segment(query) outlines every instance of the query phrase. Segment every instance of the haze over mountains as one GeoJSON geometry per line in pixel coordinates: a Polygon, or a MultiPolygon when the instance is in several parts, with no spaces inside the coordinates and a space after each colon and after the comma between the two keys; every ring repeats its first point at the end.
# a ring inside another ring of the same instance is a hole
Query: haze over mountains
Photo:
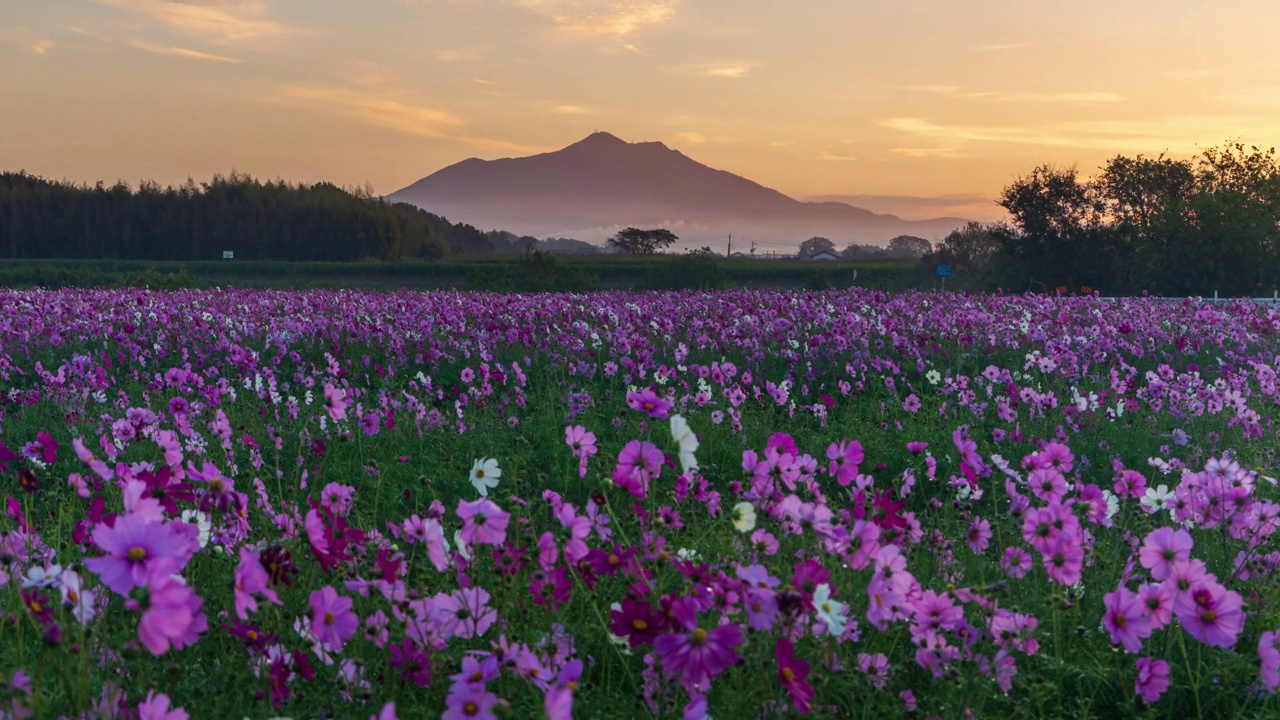
{"type": "Polygon", "coordinates": [[[828,237],[841,247],[850,242],[882,245],[897,235],[913,235],[936,241],[966,221],[952,217],[911,221],[838,202],[802,202],[739,176],[703,165],[659,142],[628,143],[606,132],[598,132],[561,150],[527,157],[487,161],[473,158],[446,167],[388,196],[389,201],[409,203],[445,217],[484,229],[501,229],[524,235],[570,237],[599,244],[622,227],[665,227],[678,234],[684,247],[708,246],[723,253],[727,234],[734,235],[734,250],[746,250],[750,241],[756,241],[757,250],[793,251],[799,242],[816,235],[828,237]]]}

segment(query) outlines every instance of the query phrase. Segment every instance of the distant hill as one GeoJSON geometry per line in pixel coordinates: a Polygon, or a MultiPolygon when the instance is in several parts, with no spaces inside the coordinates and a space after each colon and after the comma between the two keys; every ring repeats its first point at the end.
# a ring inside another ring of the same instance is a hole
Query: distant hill
{"type": "Polygon", "coordinates": [[[840,247],[850,242],[883,244],[897,235],[913,235],[936,241],[966,221],[957,217],[913,221],[875,213],[840,202],[802,202],[740,176],[703,165],[659,142],[628,143],[606,132],[598,132],[561,150],[527,157],[487,161],[474,158],[446,167],[387,197],[394,202],[403,202],[480,227],[543,237],[551,235],[600,242],[623,226],[668,227],[688,246],[708,244],[721,251],[727,234],[758,241],[761,248],[792,250],[797,243],[817,234],[830,238],[840,247]]]}

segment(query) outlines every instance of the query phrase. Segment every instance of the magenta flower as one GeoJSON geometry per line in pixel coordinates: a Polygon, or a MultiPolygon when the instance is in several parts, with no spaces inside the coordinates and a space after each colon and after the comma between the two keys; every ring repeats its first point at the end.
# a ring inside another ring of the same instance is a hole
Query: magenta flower
{"type": "Polygon", "coordinates": [[[188,713],[180,707],[170,708],[170,698],[164,694],[157,695],[154,691],[150,691],[146,699],[138,705],[139,720],[188,720],[188,713]]]}
{"type": "Polygon", "coordinates": [[[671,403],[667,400],[658,396],[651,387],[637,392],[627,392],[626,403],[631,409],[646,413],[651,419],[667,419],[671,403]]]}
{"type": "Polygon", "coordinates": [[[323,388],[324,400],[324,406],[330,417],[335,421],[344,419],[346,416],[346,409],[348,405],[346,398],[346,394],[344,390],[336,388],[330,384],[326,383],[323,388]]]}
{"type": "Polygon", "coordinates": [[[1178,596],[1175,601],[1174,608],[1179,623],[1199,642],[1212,647],[1231,648],[1244,628],[1245,616],[1242,597],[1215,582],[1208,582],[1178,596]]]}
{"type": "Polygon", "coordinates": [[[675,632],[658,637],[654,644],[655,651],[661,660],[663,667],[669,674],[678,676],[687,689],[705,690],[712,680],[737,661],[739,656],[733,648],[743,644],[743,635],[740,627],[733,622],[708,631],[698,627],[696,604],[691,598],[679,598],[672,603],[669,613],[673,621],[684,632],[675,632]]]}
{"type": "Polygon", "coordinates": [[[990,523],[986,520],[981,518],[975,518],[967,531],[966,535],[971,551],[977,554],[982,554],[987,548],[993,535],[990,523]]]}
{"type": "Polygon", "coordinates": [[[489,593],[482,588],[462,588],[450,594],[436,594],[431,607],[431,619],[439,628],[440,634],[447,638],[456,637],[466,639],[483,635],[497,619],[497,611],[487,605],[490,598],[489,593]]]}
{"type": "Polygon", "coordinates": [[[579,478],[586,478],[588,458],[597,454],[596,436],[582,426],[573,426],[565,428],[566,438],[566,443],[579,461],[579,478]]]}
{"type": "Polygon", "coordinates": [[[1165,661],[1141,656],[1136,662],[1138,673],[1135,683],[1135,694],[1139,695],[1148,704],[1156,702],[1169,687],[1169,664],[1165,661]]]}
{"type": "Polygon", "coordinates": [[[1280,685],[1280,633],[1273,631],[1268,631],[1261,635],[1258,642],[1257,651],[1260,662],[1260,674],[1263,684],[1269,692],[1274,693],[1280,685]]]}
{"type": "Polygon", "coordinates": [[[460,537],[468,544],[487,544],[500,546],[505,542],[507,529],[511,514],[502,511],[500,507],[487,498],[481,498],[470,503],[460,499],[455,513],[463,520],[463,527],[460,532],[460,537]]]}
{"type": "Polygon", "coordinates": [[[493,712],[493,707],[498,701],[497,696],[484,690],[465,683],[456,683],[451,686],[449,694],[446,699],[446,709],[440,720],[495,720],[497,716],[493,712]]]}
{"type": "Polygon", "coordinates": [[[257,603],[254,595],[261,594],[277,606],[282,604],[276,592],[269,587],[269,575],[262,565],[260,555],[247,547],[241,546],[239,553],[240,560],[235,573],[234,582],[234,605],[237,615],[242,621],[248,619],[248,613],[257,609],[257,603]]]}
{"type": "Polygon", "coordinates": [[[193,643],[207,627],[207,620],[201,611],[203,602],[181,577],[175,574],[177,562],[171,558],[163,558],[151,566],[145,579],[143,597],[139,599],[130,598],[125,602],[126,608],[143,612],[138,628],[139,641],[153,654],[158,656],[164,654],[171,646],[178,650],[193,643]]]}
{"type": "Polygon", "coordinates": [[[351,598],[339,595],[333,587],[328,585],[311,593],[310,604],[313,613],[310,629],[316,640],[334,652],[340,652],[346,641],[354,635],[359,625],[359,617],[352,611],[353,603],[351,598]]]}
{"type": "Polygon", "coordinates": [[[655,445],[646,441],[632,440],[627,443],[619,454],[618,461],[612,476],[615,485],[626,490],[636,497],[641,499],[646,498],[650,481],[657,478],[661,472],[663,460],[662,454],[655,445]]]}
{"type": "Polygon", "coordinates": [[[794,646],[791,640],[786,638],[779,638],[775,645],[775,656],[778,668],[778,675],[784,689],[788,691],[796,711],[802,714],[808,713],[815,693],[813,687],[805,681],[810,671],[809,664],[802,659],[796,658],[794,654],[794,646]]]}
{"type": "Polygon", "coordinates": [[[407,682],[411,682],[420,687],[425,687],[429,684],[431,679],[430,662],[425,650],[421,648],[410,638],[406,637],[400,644],[391,644],[389,662],[394,667],[400,669],[402,679],[407,682]]]}
{"type": "Polygon", "coordinates": [[[1077,539],[1064,533],[1059,535],[1047,548],[1043,560],[1043,564],[1050,578],[1061,585],[1073,585],[1080,582],[1084,555],[1083,549],[1077,539]]]}
{"type": "Polygon", "coordinates": [[[152,522],[139,514],[117,516],[114,526],[99,524],[92,533],[93,541],[108,555],[85,559],[85,566],[100,576],[102,583],[118,594],[127,595],[131,589],[143,585],[150,569],[164,557],[175,561],[171,574],[180,571],[189,559],[192,551],[191,541],[185,535],[173,531],[168,523],[152,522]]]}
{"type": "Polygon", "coordinates": [[[857,477],[860,463],[864,461],[864,453],[862,445],[856,440],[851,441],[843,439],[838,443],[831,443],[827,449],[826,456],[829,461],[828,472],[841,486],[846,487],[857,477]]]}
{"type": "Polygon", "coordinates": [[[621,602],[618,608],[610,612],[610,632],[616,636],[627,638],[629,647],[633,648],[653,642],[666,628],[667,620],[665,615],[654,611],[653,607],[647,603],[625,598],[621,602]]]}
{"type": "Polygon", "coordinates": [[[1162,527],[1152,531],[1147,535],[1139,552],[1139,561],[1143,567],[1149,570],[1155,580],[1164,580],[1172,574],[1175,564],[1189,562],[1193,541],[1189,533],[1181,529],[1175,530],[1169,527],[1162,527]]]}
{"type": "Polygon", "coordinates": [[[1104,595],[1104,604],[1106,611],[1103,617],[1103,623],[1110,634],[1113,644],[1121,644],[1127,652],[1136,653],[1141,650],[1143,640],[1153,633],[1153,624],[1151,619],[1145,612],[1142,601],[1137,594],[1122,586],[1110,593],[1104,595]]]}

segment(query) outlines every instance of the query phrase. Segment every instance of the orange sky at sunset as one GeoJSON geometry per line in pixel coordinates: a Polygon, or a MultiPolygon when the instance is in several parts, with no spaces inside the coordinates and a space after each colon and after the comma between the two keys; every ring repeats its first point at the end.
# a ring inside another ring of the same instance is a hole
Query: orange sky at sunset
{"type": "Polygon", "coordinates": [[[152,179],[171,184],[235,169],[260,176],[372,186],[389,193],[462,158],[525,155],[563,147],[599,128],[630,141],[659,140],[705,164],[733,172],[802,199],[837,199],[906,217],[951,215],[990,220],[1000,215],[991,200],[1009,180],[1040,163],[1076,164],[1088,175],[1112,155],[1167,152],[1179,158],[1234,138],[1266,147],[1280,144],[1280,62],[1269,39],[1280,24],[1280,2],[1237,0],[1221,11],[1191,0],[906,2],[715,0],[13,0],[0,4],[0,168],[83,182],[152,179]]]}

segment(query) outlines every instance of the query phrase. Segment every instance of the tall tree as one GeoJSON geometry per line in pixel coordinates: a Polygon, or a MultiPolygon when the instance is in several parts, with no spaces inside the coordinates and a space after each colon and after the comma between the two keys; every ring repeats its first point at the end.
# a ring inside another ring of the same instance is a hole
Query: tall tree
{"type": "Polygon", "coordinates": [[[632,254],[652,254],[675,243],[679,238],[667,229],[640,229],[628,227],[607,240],[608,245],[623,253],[632,254]]]}
{"type": "Polygon", "coordinates": [[[901,235],[890,240],[886,249],[889,254],[896,257],[918,258],[932,252],[933,248],[929,240],[915,236],[901,235]]]}
{"type": "Polygon", "coordinates": [[[808,259],[821,252],[836,252],[836,246],[830,239],[820,236],[816,236],[804,241],[799,245],[798,256],[801,259],[808,259]]]}

